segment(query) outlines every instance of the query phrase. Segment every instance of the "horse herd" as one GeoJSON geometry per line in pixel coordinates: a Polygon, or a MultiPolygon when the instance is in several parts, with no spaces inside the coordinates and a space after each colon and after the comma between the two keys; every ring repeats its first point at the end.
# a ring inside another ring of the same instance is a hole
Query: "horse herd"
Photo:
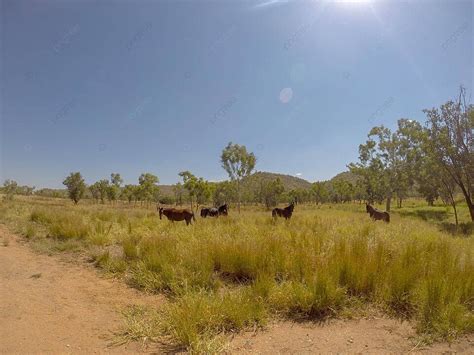
{"type": "MultiPolygon", "coordinates": [[[[169,221],[186,221],[186,225],[192,224],[192,220],[196,221],[195,214],[191,211],[193,210],[172,208],[165,208],[158,206],[159,217],[161,220],[163,215],[165,215],[169,221]]],[[[201,210],[200,215],[202,218],[211,217],[228,216],[228,205],[225,204],[217,208],[213,207],[212,208],[204,207],[201,210]]],[[[379,211],[369,204],[366,204],[366,211],[373,220],[382,220],[388,224],[390,221],[390,216],[388,212],[379,211]]],[[[294,210],[295,204],[293,201],[290,205],[284,208],[274,208],[272,211],[272,218],[282,217],[286,219],[290,219],[294,210]]]]}

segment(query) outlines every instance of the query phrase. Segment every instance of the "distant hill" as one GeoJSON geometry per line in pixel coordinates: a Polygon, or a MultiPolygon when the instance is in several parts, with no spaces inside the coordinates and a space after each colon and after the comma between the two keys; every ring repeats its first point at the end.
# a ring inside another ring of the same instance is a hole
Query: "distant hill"
{"type": "Polygon", "coordinates": [[[262,180],[273,181],[278,178],[280,179],[286,191],[297,189],[311,189],[311,183],[301,178],[289,175],[281,174],[277,173],[263,172],[256,172],[243,180],[244,184],[250,183],[254,181],[258,181],[262,180]]]}
{"type": "Polygon", "coordinates": [[[359,178],[358,176],[348,171],[337,174],[337,175],[330,180],[332,182],[339,180],[345,180],[349,182],[354,186],[359,178]]]}
{"type": "Polygon", "coordinates": [[[161,196],[168,196],[173,197],[174,195],[173,189],[173,185],[159,185],[160,193],[161,196]]]}
{"type": "MultiPolygon", "coordinates": [[[[273,181],[279,177],[285,189],[285,191],[289,191],[295,189],[307,189],[311,188],[311,183],[306,180],[294,176],[276,173],[264,172],[256,172],[243,179],[242,184],[245,186],[253,185],[262,180],[267,181],[273,181]]],[[[172,185],[159,185],[160,191],[160,196],[167,196],[172,197],[174,196],[173,187],[172,185]]]]}

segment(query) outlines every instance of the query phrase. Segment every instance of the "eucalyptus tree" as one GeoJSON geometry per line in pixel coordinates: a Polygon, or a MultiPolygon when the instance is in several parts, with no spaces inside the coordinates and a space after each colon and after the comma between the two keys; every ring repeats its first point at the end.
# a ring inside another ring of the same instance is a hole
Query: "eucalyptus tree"
{"type": "MultiPolygon", "coordinates": [[[[348,167],[352,173],[356,174],[364,184],[366,192],[367,200],[369,203],[380,202],[387,196],[388,182],[386,168],[386,163],[385,165],[377,150],[377,143],[371,138],[369,133],[369,138],[365,144],[359,145],[359,162],[349,164],[348,167]]],[[[373,129],[371,131],[372,134],[373,129]]]]}
{"type": "Polygon", "coordinates": [[[393,132],[388,128],[383,126],[373,127],[369,133],[367,143],[359,145],[359,163],[353,163],[348,166],[352,172],[358,175],[366,188],[367,199],[371,203],[375,201],[381,202],[382,199],[386,198],[386,210],[390,211],[392,197],[396,196],[398,200],[398,206],[401,207],[403,200],[414,186],[417,175],[418,165],[422,156],[421,144],[423,135],[421,125],[416,121],[408,119],[399,119],[397,131],[393,132]]]}
{"type": "Polygon", "coordinates": [[[94,182],[96,183],[92,184],[88,187],[92,197],[95,202],[99,202],[98,201],[100,198],[100,193],[99,184],[98,182],[94,182]]]}
{"type": "Polygon", "coordinates": [[[86,185],[84,180],[79,172],[73,172],[62,182],[67,188],[69,197],[76,205],[84,195],[86,189],[86,185]]]}
{"type": "Polygon", "coordinates": [[[196,203],[196,211],[200,205],[208,201],[211,196],[213,192],[213,185],[201,177],[199,178],[195,176],[195,175],[188,171],[179,172],[179,176],[183,178],[183,186],[188,192],[190,199],[191,209],[193,209],[193,199],[196,203]]]}
{"type": "Polygon", "coordinates": [[[237,192],[235,183],[231,181],[223,181],[215,184],[215,189],[214,189],[212,198],[213,198],[214,205],[223,205],[221,204],[232,202],[236,200],[237,192]]]}
{"type": "Polygon", "coordinates": [[[110,202],[116,201],[120,194],[121,184],[123,183],[123,179],[121,177],[119,173],[112,173],[111,176],[110,180],[110,184],[107,191],[107,196],[110,202]]]}
{"type": "Polygon", "coordinates": [[[276,178],[276,179],[272,181],[264,179],[261,180],[260,189],[260,193],[259,193],[261,201],[268,208],[276,206],[285,189],[283,184],[280,178],[276,178]]]}
{"type": "Polygon", "coordinates": [[[108,192],[110,187],[109,181],[107,179],[103,179],[97,182],[96,181],[97,186],[98,194],[102,204],[106,203],[105,202],[105,200],[108,196],[108,192]]]}
{"type": "Polygon", "coordinates": [[[142,173],[139,178],[139,187],[140,187],[139,191],[140,197],[142,201],[146,201],[147,205],[152,201],[157,201],[159,196],[159,187],[156,185],[160,182],[156,175],[149,173],[142,173]]]}
{"type": "Polygon", "coordinates": [[[174,185],[173,186],[173,191],[176,205],[182,205],[183,201],[184,188],[182,184],[179,182],[174,185]]]}
{"type": "Polygon", "coordinates": [[[474,132],[474,106],[467,103],[465,89],[461,87],[458,99],[455,101],[449,101],[438,108],[429,109],[424,111],[427,116],[427,128],[428,136],[427,143],[432,154],[433,159],[439,167],[460,189],[464,197],[470,213],[471,220],[474,221],[474,132]]]}
{"type": "Polygon", "coordinates": [[[7,179],[6,181],[5,179],[3,186],[3,190],[6,195],[6,199],[11,200],[13,200],[14,195],[16,194],[18,190],[18,186],[17,182],[13,180],[7,179]]]}
{"type": "Polygon", "coordinates": [[[312,195],[316,204],[321,204],[327,202],[329,197],[329,192],[327,186],[327,182],[321,181],[319,181],[312,184],[311,189],[312,195]]]}
{"type": "Polygon", "coordinates": [[[135,199],[136,195],[137,186],[135,185],[130,184],[126,184],[122,190],[121,194],[121,198],[125,199],[126,200],[130,203],[135,199]]]}
{"type": "Polygon", "coordinates": [[[229,142],[222,152],[221,157],[221,162],[222,166],[228,174],[231,181],[235,181],[237,190],[238,209],[240,214],[241,194],[241,182],[243,178],[250,175],[254,169],[256,164],[256,158],[254,153],[249,153],[244,145],[240,145],[229,142]]]}

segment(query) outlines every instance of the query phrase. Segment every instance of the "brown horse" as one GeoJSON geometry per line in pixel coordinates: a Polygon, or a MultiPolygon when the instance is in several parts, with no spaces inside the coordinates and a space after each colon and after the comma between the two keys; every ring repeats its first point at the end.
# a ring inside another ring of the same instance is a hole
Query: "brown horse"
{"type": "Polygon", "coordinates": [[[366,212],[369,213],[370,217],[374,220],[376,221],[378,220],[382,220],[389,224],[390,220],[390,216],[388,212],[380,211],[375,208],[369,204],[366,204],[366,212]]]}
{"type": "Polygon", "coordinates": [[[292,215],[294,208],[295,205],[293,201],[290,205],[282,209],[280,208],[274,208],[272,211],[272,217],[275,218],[278,216],[280,217],[284,217],[286,219],[290,219],[292,215]]]}
{"type": "Polygon", "coordinates": [[[228,214],[228,208],[227,204],[225,204],[221,206],[218,209],[218,215],[221,216],[219,215],[227,216],[228,214]]]}
{"type": "Polygon", "coordinates": [[[186,221],[186,225],[192,224],[190,220],[196,220],[193,212],[190,211],[186,209],[165,208],[159,207],[158,210],[160,219],[162,219],[162,215],[166,215],[167,219],[173,222],[176,221],[181,221],[185,220],[186,221]]]}
{"type": "Polygon", "coordinates": [[[202,218],[211,217],[217,217],[219,216],[218,209],[216,208],[202,208],[200,214],[202,218]]]}

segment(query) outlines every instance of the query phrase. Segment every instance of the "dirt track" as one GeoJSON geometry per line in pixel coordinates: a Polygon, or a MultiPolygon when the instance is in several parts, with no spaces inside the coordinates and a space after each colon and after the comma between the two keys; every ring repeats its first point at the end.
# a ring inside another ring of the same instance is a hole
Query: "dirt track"
{"type": "MultiPolygon", "coordinates": [[[[62,261],[56,257],[50,257],[32,252],[27,245],[21,245],[15,236],[9,234],[9,246],[0,245],[0,330],[1,336],[0,353],[75,353],[79,352],[90,353],[136,351],[141,348],[137,345],[118,347],[108,347],[113,337],[113,332],[119,330],[123,322],[119,311],[129,304],[152,304],[160,302],[160,298],[148,296],[126,286],[121,282],[98,277],[96,271],[90,268],[62,261]]],[[[0,233],[3,237],[9,232],[0,225],[0,233]]]]}
{"type": "MultiPolygon", "coordinates": [[[[119,347],[109,347],[113,332],[119,330],[122,322],[119,311],[129,304],[159,305],[164,300],[157,296],[149,296],[128,287],[121,282],[99,277],[92,267],[63,261],[59,258],[36,254],[0,225],[0,242],[6,235],[9,240],[9,246],[0,245],[0,353],[99,353],[112,352],[116,353],[145,351],[160,352],[160,348],[155,344],[144,350],[138,343],[119,347]]],[[[286,322],[273,325],[266,332],[244,333],[236,336],[229,344],[228,351],[244,353],[360,353],[401,353],[426,351],[430,353],[457,352],[474,353],[474,339],[472,335],[454,344],[436,344],[428,349],[417,348],[411,338],[415,333],[408,324],[387,319],[379,318],[356,321],[334,321],[322,326],[286,322]]]]}

